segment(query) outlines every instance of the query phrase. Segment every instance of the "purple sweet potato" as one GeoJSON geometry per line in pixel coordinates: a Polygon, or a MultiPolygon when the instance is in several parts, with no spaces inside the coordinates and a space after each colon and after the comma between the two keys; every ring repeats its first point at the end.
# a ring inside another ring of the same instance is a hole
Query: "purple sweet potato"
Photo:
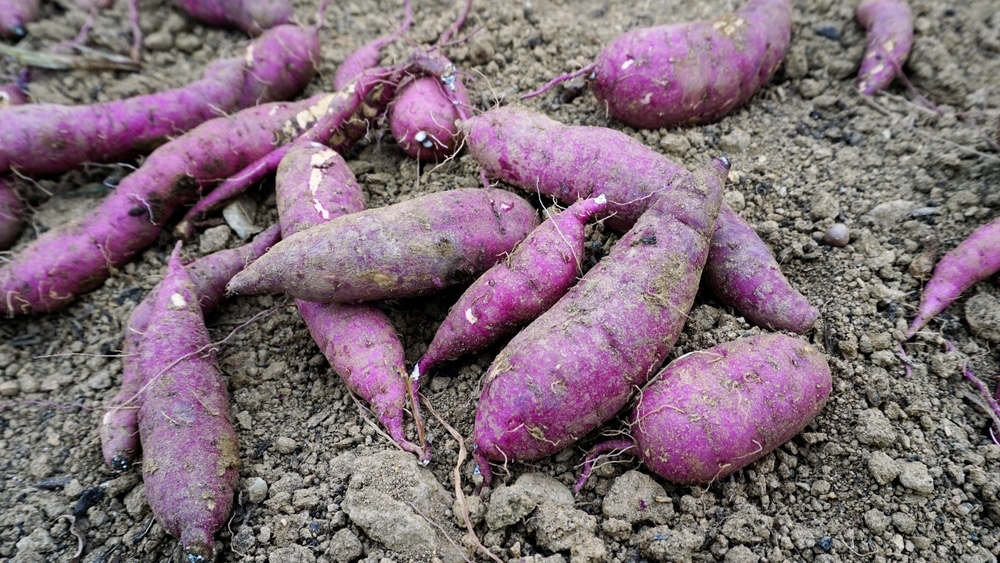
{"type": "Polygon", "coordinates": [[[28,102],[28,95],[25,89],[25,84],[20,82],[11,83],[0,86],[0,110],[7,107],[21,105],[28,102]]]}
{"type": "Polygon", "coordinates": [[[578,201],[565,210],[543,222],[504,260],[479,277],[456,302],[440,326],[427,350],[418,361],[412,373],[412,379],[416,381],[438,363],[481,350],[535,319],[562,297],[576,281],[581,272],[581,261],[584,249],[586,222],[606,205],[606,199],[600,195],[596,198],[578,201]]]}
{"type": "Polygon", "coordinates": [[[635,388],[644,384],[659,368],[679,336],[696,295],[729,167],[728,159],[717,159],[661,194],[625,235],[613,246],[611,252],[583,276],[565,296],[512,339],[487,370],[477,410],[474,433],[476,462],[487,487],[492,477],[488,461],[502,462],[537,459],[560,451],[615,415],[624,407],[635,388]]]}
{"type": "Polygon", "coordinates": [[[204,323],[198,296],[180,260],[180,246],[178,242],[159,291],[140,350],[139,368],[142,374],[142,389],[138,423],[143,453],[142,473],[148,503],[155,520],[180,541],[188,561],[212,561],[214,557],[213,535],[225,523],[231,511],[240,465],[239,448],[229,409],[228,394],[210,346],[211,341],[204,323]]]}
{"type": "MultiPolygon", "coordinates": [[[[382,311],[372,304],[319,303],[297,300],[296,305],[314,340],[335,371],[352,391],[368,403],[393,440],[405,450],[429,460],[429,450],[408,440],[404,430],[404,409],[409,401],[405,370],[405,358],[402,344],[390,320],[382,311]]],[[[299,145],[288,151],[278,168],[276,179],[276,201],[283,236],[289,236],[344,215],[364,210],[366,206],[364,194],[343,158],[336,152],[321,145],[299,145]]],[[[415,414],[420,438],[419,416],[415,414]]]]}
{"type": "Polygon", "coordinates": [[[538,224],[537,213],[524,199],[503,190],[466,188],[429,194],[389,206],[346,215],[286,238],[232,280],[226,290],[232,294],[259,294],[282,292],[296,298],[320,302],[353,302],[407,297],[426,294],[457,283],[468,282],[501,260],[538,224]]]}
{"type": "Polygon", "coordinates": [[[457,120],[469,117],[471,104],[463,83],[452,73],[447,84],[437,77],[429,76],[419,77],[400,88],[389,109],[388,119],[391,132],[400,148],[413,158],[432,161],[442,160],[452,155],[456,149],[459,140],[457,120]]]}
{"type": "Polygon", "coordinates": [[[10,37],[19,38],[27,35],[27,30],[25,25],[38,17],[40,10],[40,0],[0,0],[0,37],[10,37]]]}
{"type": "Polygon", "coordinates": [[[828,399],[832,386],[831,371],[823,355],[805,340],[780,334],[761,334],[732,341],[704,350],[689,353],[671,362],[639,392],[629,418],[630,440],[617,440],[596,446],[588,457],[587,469],[577,485],[577,491],[586,479],[595,452],[629,449],[653,472],[669,481],[690,485],[704,485],[732,474],[770,452],[803,430],[820,412],[828,399]]]}
{"type": "Polygon", "coordinates": [[[24,202],[14,188],[9,178],[0,176],[0,250],[5,250],[11,247],[18,238],[25,211],[25,206],[24,202]]]}
{"type": "Polygon", "coordinates": [[[906,0],[862,0],[856,10],[856,19],[866,30],[866,48],[859,70],[857,80],[857,90],[864,95],[873,95],[889,86],[893,79],[900,74],[913,44],[914,24],[914,16],[906,0]]]}
{"type": "Polygon", "coordinates": [[[918,312],[907,330],[906,339],[911,338],[931,320],[945,309],[974,284],[987,278],[1000,271],[1000,252],[997,247],[1000,240],[1000,217],[977,229],[957,246],[943,256],[937,264],[931,277],[924,289],[918,312]]]}
{"type": "Polygon", "coordinates": [[[706,266],[703,278],[705,285],[722,301],[730,305],[740,312],[751,322],[760,326],[799,333],[804,333],[811,329],[818,317],[818,309],[797,291],[792,290],[768,247],[748,223],[727,205],[722,206],[713,236],[709,262],[706,266]]]}
{"type": "Polygon", "coordinates": [[[174,0],[174,5],[192,17],[208,25],[237,28],[252,36],[258,35],[265,30],[290,22],[293,14],[293,8],[290,0],[174,0]]]}
{"type": "Polygon", "coordinates": [[[164,225],[179,207],[195,200],[199,193],[284,144],[297,138],[327,112],[338,96],[321,94],[304,101],[275,103],[249,108],[231,116],[214,119],[160,147],[148,156],[140,168],[126,177],[108,197],[84,216],[46,232],[0,267],[0,312],[10,315],[46,312],[64,307],[79,294],[99,286],[114,267],[122,265],[157,239],[164,225]]]}
{"type": "Polygon", "coordinates": [[[319,55],[318,32],[291,25],[276,28],[252,42],[241,56],[215,62],[206,69],[203,78],[184,87],[122,100],[79,106],[67,106],[56,104],[30,104],[2,110],[4,125],[0,130],[0,171],[15,169],[26,175],[61,173],[89,162],[113,162],[147,152],[166,140],[211,119],[260,103],[289,98],[304,88],[314,74],[319,55]]]}
{"type": "MultiPolygon", "coordinates": [[[[686,174],[683,168],[636,140],[620,132],[600,127],[565,126],[540,114],[508,107],[494,109],[463,121],[461,125],[470,154],[488,175],[532,192],[555,197],[567,203],[604,194],[609,202],[602,215],[607,226],[620,231],[628,229],[658,193],[669,192],[686,174]]],[[[807,320],[815,315],[815,309],[785,278],[765,243],[724,203],[705,270],[714,285],[728,289],[723,297],[742,314],[764,325],[779,329],[798,331],[812,324],[807,320]],[[767,300],[793,302],[802,309],[783,317],[786,309],[767,300]],[[767,287],[760,291],[752,282],[758,279],[767,283],[767,287]],[[730,246],[732,239],[742,243],[730,246]],[[722,255],[715,249],[727,249],[722,255]]]]}
{"type": "MultiPolygon", "coordinates": [[[[128,321],[122,347],[122,370],[120,391],[107,403],[107,411],[102,417],[99,428],[103,455],[108,467],[115,471],[126,471],[138,455],[140,448],[138,429],[138,411],[141,374],[139,370],[139,351],[147,330],[159,290],[158,284],[133,310],[128,321]]],[[[237,248],[222,250],[201,258],[185,266],[201,308],[203,314],[215,308],[224,298],[225,285],[233,275],[259,256],[280,239],[280,229],[276,225],[261,233],[250,243],[237,248]]]]}
{"type": "Polygon", "coordinates": [[[670,24],[632,30],[616,38],[603,49],[593,64],[577,72],[556,79],[553,83],[576,75],[589,74],[592,78],[591,87],[602,111],[633,127],[651,129],[714,122],[747,101],[766,84],[781,63],[790,43],[792,16],[791,0],[749,0],[740,9],[712,20],[670,24]]]}

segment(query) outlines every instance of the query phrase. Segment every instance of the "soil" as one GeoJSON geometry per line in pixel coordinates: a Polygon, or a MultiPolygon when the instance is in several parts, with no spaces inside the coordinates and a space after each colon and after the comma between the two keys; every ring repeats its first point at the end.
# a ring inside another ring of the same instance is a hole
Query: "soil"
{"type": "MultiPolygon", "coordinates": [[[[1000,452],[981,400],[961,369],[966,364],[991,389],[997,384],[1000,292],[993,281],[981,282],[904,346],[912,364],[908,369],[897,352],[921,291],[921,255],[933,239],[944,252],[999,213],[1000,161],[995,137],[1000,103],[1000,21],[994,0],[949,3],[915,0],[916,42],[905,70],[911,85],[898,81],[885,94],[862,99],[852,87],[865,40],[847,0],[796,1],[791,49],[773,81],[747,104],[715,124],[677,130],[635,131],[607,117],[589,93],[562,89],[521,103],[516,96],[587,63],[612,37],[635,27],[710,17],[738,6],[733,0],[645,0],[625,10],[607,0],[476,2],[465,29],[472,34],[449,48],[480,111],[499,103],[522,104],[565,123],[604,126],[623,131],[691,169],[724,152],[734,160],[726,197],[774,250],[791,282],[821,309],[821,319],[805,337],[826,354],[834,374],[833,394],[824,411],[799,436],[734,475],[702,487],[678,486],[653,477],[627,455],[606,460],[579,495],[570,494],[584,450],[601,438],[597,433],[553,458],[495,468],[496,484],[481,497],[470,496],[477,480],[467,453],[481,377],[498,348],[443,366],[423,390],[440,418],[425,416],[435,456],[426,468],[395,448],[323,359],[290,301],[280,296],[232,299],[206,318],[220,353],[244,460],[235,514],[217,535],[218,561],[487,561],[469,550],[452,477],[457,461],[468,514],[482,543],[502,561],[995,561],[1000,553],[1000,452]],[[823,234],[837,222],[848,227],[846,246],[827,245],[823,234]],[[465,437],[464,451],[441,420],[465,437]],[[230,333],[264,310],[270,314],[230,333]]],[[[162,274],[173,241],[165,234],[158,243],[62,312],[0,321],[0,558],[13,561],[163,561],[180,558],[178,542],[152,521],[137,468],[118,475],[103,464],[96,425],[122,374],[119,352],[128,315],[162,274]]],[[[30,89],[36,101],[80,104],[157,91],[190,82],[211,59],[237,52],[245,37],[192,22],[164,0],[139,2],[147,40],[142,73],[35,70],[30,89]]],[[[465,153],[441,165],[417,165],[382,131],[377,131],[348,159],[374,207],[433,191],[477,184],[477,167],[465,153]]],[[[17,182],[32,208],[29,226],[13,252],[47,229],[86,211],[106,192],[105,179],[128,173],[129,163],[17,182]]],[[[351,50],[398,25],[399,1],[332,2],[326,11],[321,72],[307,93],[328,89],[335,67],[351,50]]],[[[761,331],[709,295],[700,295],[672,357],[761,331]]],[[[412,366],[461,289],[425,298],[383,303],[397,327],[412,366]]],[[[404,41],[385,49],[382,62],[399,61],[413,44],[428,45],[452,22],[459,8],[457,1],[415,1],[415,25],[404,41]]],[[[86,16],[51,2],[20,46],[40,51],[76,35],[86,16]]],[[[97,16],[88,46],[125,55],[131,43],[124,2],[97,16]]],[[[214,228],[184,250],[190,258],[241,242],[226,228],[214,228]]],[[[254,192],[258,227],[274,221],[273,197],[267,185],[254,192]]],[[[588,265],[616,238],[593,226],[588,265]]],[[[316,6],[298,0],[297,17],[311,23],[316,6]]],[[[4,60],[0,72],[12,79],[18,67],[4,60]]]]}

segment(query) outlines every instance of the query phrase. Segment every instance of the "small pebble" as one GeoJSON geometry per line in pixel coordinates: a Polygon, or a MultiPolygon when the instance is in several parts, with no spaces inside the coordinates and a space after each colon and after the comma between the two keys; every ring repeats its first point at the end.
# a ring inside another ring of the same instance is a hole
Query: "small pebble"
{"type": "Polygon", "coordinates": [[[246,485],[247,496],[249,501],[258,504],[264,501],[268,493],[268,486],[265,480],[259,477],[253,477],[247,480],[246,485]]]}
{"type": "Polygon", "coordinates": [[[828,228],[824,234],[823,238],[823,242],[834,247],[844,247],[849,243],[850,237],[850,232],[848,227],[842,223],[835,223],[828,228]]]}

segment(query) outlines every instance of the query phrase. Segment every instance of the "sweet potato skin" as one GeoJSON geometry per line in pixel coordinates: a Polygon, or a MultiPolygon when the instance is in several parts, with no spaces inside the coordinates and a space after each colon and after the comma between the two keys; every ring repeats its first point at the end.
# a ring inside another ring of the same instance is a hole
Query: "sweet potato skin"
{"type": "MultiPolygon", "coordinates": [[[[107,409],[101,420],[99,431],[103,456],[108,467],[115,471],[126,471],[141,451],[138,430],[138,410],[141,374],[139,370],[139,352],[155,306],[159,288],[158,284],[132,311],[127,324],[122,347],[122,372],[119,392],[107,403],[107,409]]],[[[203,257],[185,266],[203,314],[212,310],[223,300],[225,285],[231,277],[248,263],[259,256],[280,239],[280,229],[276,224],[261,233],[250,243],[233,249],[225,249],[203,257]]]]}
{"type": "Polygon", "coordinates": [[[478,351],[512,333],[519,327],[532,321],[550,307],[570,289],[580,275],[585,239],[585,223],[606,206],[606,198],[599,197],[579,201],[543,222],[504,260],[490,269],[469,286],[456,302],[440,326],[427,350],[418,361],[413,372],[415,380],[440,362],[478,351]]]}
{"type": "Polygon", "coordinates": [[[636,454],[648,468],[665,479],[682,484],[706,484],[732,474],[768,453],[800,432],[823,408],[831,391],[832,382],[830,369],[823,355],[805,340],[780,334],[760,334],[687,354],[671,362],[639,394],[629,419],[630,433],[636,444],[636,454]]]}
{"type": "Polygon", "coordinates": [[[87,162],[114,162],[148,152],[171,136],[177,136],[207,121],[257,104],[289,98],[304,88],[315,73],[315,64],[319,59],[319,42],[317,32],[286,24],[270,31],[250,44],[241,56],[217,61],[206,69],[203,78],[180,88],[108,102],[78,106],[54,104],[28,104],[3,110],[4,127],[0,128],[0,172],[16,168],[20,174],[37,175],[60,173],[78,167],[87,162]]]}
{"type": "Polygon", "coordinates": [[[40,0],[0,0],[0,37],[24,37],[27,33],[25,26],[28,22],[34,21],[38,17],[40,10],[40,0]]]}
{"type": "MultiPolygon", "coordinates": [[[[566,126],[540,114],[507,106],[492,110],[463,121],[461,126],[471,155],[489,175],[532,192],[551,196],[568,203],[602,194],[608,198],[608,205],[599,217],[607,217],[604,224],[620,232],[628,229],[658,193],[670,191],[686,170],[633,138],[614,130],[598,127],[566,126]]],[[[812,326],[809,319],[816,314],[815,308],[788,282],[765,244],[727,204],[722,206],[706,268],[714,286],[726,288],[725,298],[742,314],[764,325],[798,332],[812,326]],[[762,299],[771,294],[799,307],[792,311],[762,299]],[[758,278],[769,283],[767,294],[761,295],[752,283],[758,278]],[[738,233],[740,245],[731,248],[727,242],[733,231],[738,233]]]]}
{"type": "Polygon", "coordinates": [[[674,24],[633,30],[620,36],[606,46],[596,60],[591,88],[602,107],[612,116],[633,127],[650,129],[713,122],[748,100],[774,75],[788,48],[791,34],[792,8],[790,0],[750,0],[736,12],[723,15],[714,20],[674,24]]]}
{"type": "Polygon", "coordinates": [[[388,117],[390,129],[400,148],[411,157],[423,160],[434,161],[443,160],[454,153],[459,139],[457,122],[461,117],[457,103],[467,108],[471,106],[467,91],[461,80],[454,80],[454,90],[450,93],[445,91],[445,86],[438,77],[431,76],[420,77],[401,87],[389,108],[388,117]]]}
{"type": "Polygon", "coordinates": [[[252,36],[260,35],[264,30],[290,22],[294,9],[288,0],[174,0],[175,5],[192,17],[210,25],[237,28],[252,36]]]}
{"type": "Polygon", "coordinates": [[[978,228],[958,245],[939,260],[930,279],[925,286],[917,314],[911,322],[906,334],[907,339],[911,338],[933,318],[938,315],[974,284],[988,278],[1000,270],[1000,254],[997,250],[997,244],[1000,239],[1000,217],[978,228]]]}
{"type": "Polygon", "coordinates": [[[502,350],[487,371],[476,414],[474,436],[479,469],[487,485],[491,474],[486,460],[503,461],[536,459],[558,452],[615,415],[624,407],[636,386],[641,386],[657,371],[678,338],[696,294],[729,165],[727,160],[717,159],[667,192],[663,193],[601,261],[584,275],[562,299],[521,331],[502,350]]]}
{"type": "Polygon", "coordinates": [[[180,261],[179,243],[171,259],[151,316],[140,354],[143,389],[138,421],[143,453],[142,472],[148,504],[157,522],[180,540],[189,561],[211,561],[213,557],[213,535],[225,522],[231,512],[240,464],[238,440],[231,419],[226,388],[210,348],[210,341],[195,291],[180,261]]]}
{"type": "Polygon", "coordinates": [[[727,205],[723,205],[713,235],[709,261],[706,265],[703,280],[707,287],[724,302],[732,306],[746,316],[749,321],[760,326],[799,333],[805,333],[813,327],[819,315],[818,309],[788,284],[770,250],[748,223],[727,205]]]}
{"type": "Polygon", "coordinates": [[[914,26],[914,16],[906,0],[862,0],[856,10],[856,19],[866,30],[866,49],[858,73],[856,88],[863,95],[872,95],[886,88],[900,72],[908,56],[913,44],[914,26]]]}
{"type": "Polygon", "coordinates": [[[271,152],[275,146],[285,144],[296,138],[324,114],[335,96],[322,94],[300,102],[267,104],[244,110],[234,115],[209,121],[151,153],[140,168],[122,180],[117,189],[88,214],[72,222],[47,231],[0,267],[0,312],[10,315],[46,312],[64,307],[78,295],[100,285],[109,274],[109,269],[121,265],[155,241],[169,217],[181,206],[196,199],[200,191],[271,152]]]}
{"type": "Polygon", "coordinates": [[[427,195],[385,207],[346,215],[286,238],[232,280],[226,290],[232,294],[256,294],[283,292],[295,298],[320,302],[353,302],[396,298],[426,294],[456,283],[469,281],[498,262],[538,224],[537,213],[524,199],[503,190],[462,188],[427,195]]]}
{"type": "Polygon", "coordinates": [[[8,177],[0,176],[0,250],[5,250],[11,247],[17,239],[20,233],[25,211],[25,204],[13,187],[12,181],[8,177]]]}
{"type": "MultiPolygon", "coordinates": [[[[429,457],[429,452],[408,440],[404,429],[404,408],[408,401],[405,383],[405,353],[399,337],[388,316],[373,304],[317,303],[296,299],[297,307],[312,337],[334,370],[352,391],[368,403],[391,437],[404,449],[425,458],[429,457]]],[[[335,151],[318,144],[294,146],[281,161],[276,175],[276,202],[283,236],[289,236],[345,215],[366,209],[364,194],[343,158],[335,151]]]]}

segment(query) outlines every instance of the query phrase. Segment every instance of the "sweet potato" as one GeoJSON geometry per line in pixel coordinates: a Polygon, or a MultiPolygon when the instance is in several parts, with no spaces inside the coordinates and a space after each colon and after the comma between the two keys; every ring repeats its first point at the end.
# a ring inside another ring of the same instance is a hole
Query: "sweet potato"
{"type": "Polygon", "coordinates": [[[38,17],[40,10],[40,0],[0,0],[0,37],[10,37],[19,38],[27,35],[27,30],[25,26],[28,22],[34,21],[38,17]]]}
{"type": "Polygon", "coordinates": [[[216,26],[237,28],[252,36],[259,35],[265,30],[290,22],[294,10],[289,0],[174,0],[174,5],[192,17],[206,24],[216,26]]]}
{"type": "Polygon", "coordinates": [[[400,88],[389,109],[388,120],[391,132],[400,148],[413,158],[432,161],[441,160],[453,154],[458,142],[458,120],[469,117],[471,104],[464,84],[451,72],[447,82],[432,76],[419,77],[400,88]]]}
{"type": "Polygon", "coordinates": [[[884,89],[899,75],[912,47],[914,30],[914,16],[906,0],[862,0],[856,10],[856,19],[866,30],[866,49],[858,73],[856,89],[863,95],[872,95],[884,89]]]}
{"type": "Polygon", "coordinates": [[[25,211],[25,206],[24,202],[15,190],[9,178],[0,176],[0,250],[5,250],[11,247],[18,238],[25,211]]]}
{"type": "Polygon", "coordinates": [[[165,223],[179,207],[196,199],[200,192],[284,144],[297,138],[327,112],[338,99],[337,95],[321,94],[309,99],[293,103],[275,103],[249,108],[231,116],[214,119],[160,147],[148,156],[140,168],[124,178],[109,196],[86,215],[46,232],[0,267],[0,312],[11,316],[51,311],[66,306],[79,294],[97,287],[109,274],[110,269],[125,263],[157,239],[165,223]]]}
{"type": "Polygon", "coordinates": [[[0,87],[0,110],[7,107],[21,105],[28,102],[28,96],[26,90],[25,78],[20,78],[17,82],[5,84],[0,87]]]}
{"type": "MultiPolygon", "coordinates": [[[[107,409],[100,422],[99,431],[103,455],[108,467],[115,471],[126,471],[138,455],[140,448],[138,429],[138,411],[141,374],[139,370],[139,351],[146,334],[159,290],[158,284],[133,310],[127,323],[122,348],[122,372],[119,392],[107,403],[107,409]]],[[[276,225],[261,233],[250,243],[237,248],[222,250],[203,257],[185,266],[203,314],[215,308],[223,300],[225,285],[231,277],[280,239],[280,229],[276,225]]]]}
{"type": "Polygon", "coordinates": [[[659,368],[679,336],[696,295],[729,167],[729,159],[716,159],[660,195],[625,235],[613,246],[611,252],[583,276],[565,296],[512,339],[487,369],[476,415],[474,434],[476,459],[486,487],[492,479],[488,461],[532,460],[556,453],[607,421],[625,406],[635,387],[643,385],[659,368]]]}
{"type": "Polygon", "coordinates": [[[976,230],[952,250],[945,254],[937,264],[931,277],[925,286],[917,314],[912,321],[906,333],[906,339],[911,338],[931,320],[945,309],[970,287],[1000,271],[1000,254],[996,245],[1000,239],[1000,217],[976,229],[976,230]]]}
{"type": "MultiPolygon", "coordinates": [[[[622,232],[631,226],[657,193],[668,192],[686,173],[683,168],[628,135],[607,128],[563,125],[540,114],[507,106],[495,109],[463,121],[461,125],[470,154],[489,176],[533,192],[555,197],[567,203],[604,194],[609,204],[601,215],[609,227],[622,232]]],[[[784,276],[765,243],[724,203],[705,270],[713,284],[728,289],[723,297],[742,314],[766,326],[795,331],[812,324],[806,321],[817,312],[784,276]],[[770,315],[786,311],[770,301],[793,303],[799,308],[789,318],[770,315]],[[752,283],[758,276],[768,284],[763,292],[752,283]],[[728,246],[733,239],[741,244],[728,246]],[[726,253],[717,252],[725,247],[726,253]]]]}
{"type": "Polygon", "coordinates": [[[286,238],[233,279],[227,287],[229,294],[258,294],[283,292],[295,298],[321,302],[353,302],[408,297],[430,293],[450,285],[469,281],[501,260],[538,224],[537,214],[525,200],[503,190],[465,188],[429,194],[389,206],[345,215],[286,238]]]}
{"type": "Polygon", "coordinates": [[[592,77],[591,89],[597,98],[602,111],[633,127],[651,129],[714,122],[750,99],[774,75],[788,48],[791,34],[792,8],[790,0],[749,0],[740,9],[709,21],[686,22],[632,30],[616,38],[603,49],[593,64],[555,81],[586,73],[592,77]]]}
{"type": "Polygon", "coordinates": [[[26,175],[50,174],[67,171],[88,162],[113,162],[147,152],[170,137],[178,135],[208,120],[260,103],[288,98],[300,91],[312,79],[319,56],[318,32],[291,25],[274,28],[251,43],[240,56],[215,62],[206,69],[202,79],[176,89],[109,102],[78,106],[65,106],[57,104],[30,104],[2,110],[4,126],[0,130],[0,172],[15,169],[26,175]]]}
{"type": "Polygon", "coordinates": [[[566,293],[580,275],[585,239],[585,223],[606,205],[606,198],[599,197],[578,201],[565,210],[543,222],[504,260],[479,277],[456,302],[440,326],[427,350],[416,364],[411,377],[416,381],[438,363],[481,350],[536,318],[566,293]]]}
{"type": "MultiPolygon", "coordinates": [[[[429,460],[429,450],[408,440],[403,427],[405,406],[408,400],[403,346],[389,318],[373,304],[316,303],[297,299],[296,305],[314,340],[335,371],[352,391],[368,403],[393,440],[404,449],[429,460]]],[[[343,158],[336,152],[321,145],[299,145],[288,151],[278,168],[276,179],[276,197],[282,234],[288,236],[345,215],[366,209],[364,194],[343,158]]],[[[420,438],[419,416],[414,412],[420,438]]]]}
{"type": "Polygon", "coordinates": [[[732,474],[770,452],[800,432],[824,407],[832,388],[831,371],[823,355],[806,341],[780,334],[761,334],[721,344],[706,350],[691,352],[671,362],[640,391],[628,419],[631,440],[617,440],[596,446],[588,456],[587,468],[577,485],[576,491],[584,484],[596,452],[629,449],[652,471],[667,480],[688,485],[704,485],[732,474]]]}
{"type": "Polygon", "coordinates": [[[142,472],[148,504],[156,521],[180,541],[188,561],[212,561],[214,556],[213,535],[225,522],[231,512],[240,464],[238,440],[231,420],[226,387],[215,361],[196,292],[180,260],[179,242],[170,260],[167,273],[161,285],[141,347],[139,364],[142,375],[142,390],[138,421],[143,454],[142,472]]]}

